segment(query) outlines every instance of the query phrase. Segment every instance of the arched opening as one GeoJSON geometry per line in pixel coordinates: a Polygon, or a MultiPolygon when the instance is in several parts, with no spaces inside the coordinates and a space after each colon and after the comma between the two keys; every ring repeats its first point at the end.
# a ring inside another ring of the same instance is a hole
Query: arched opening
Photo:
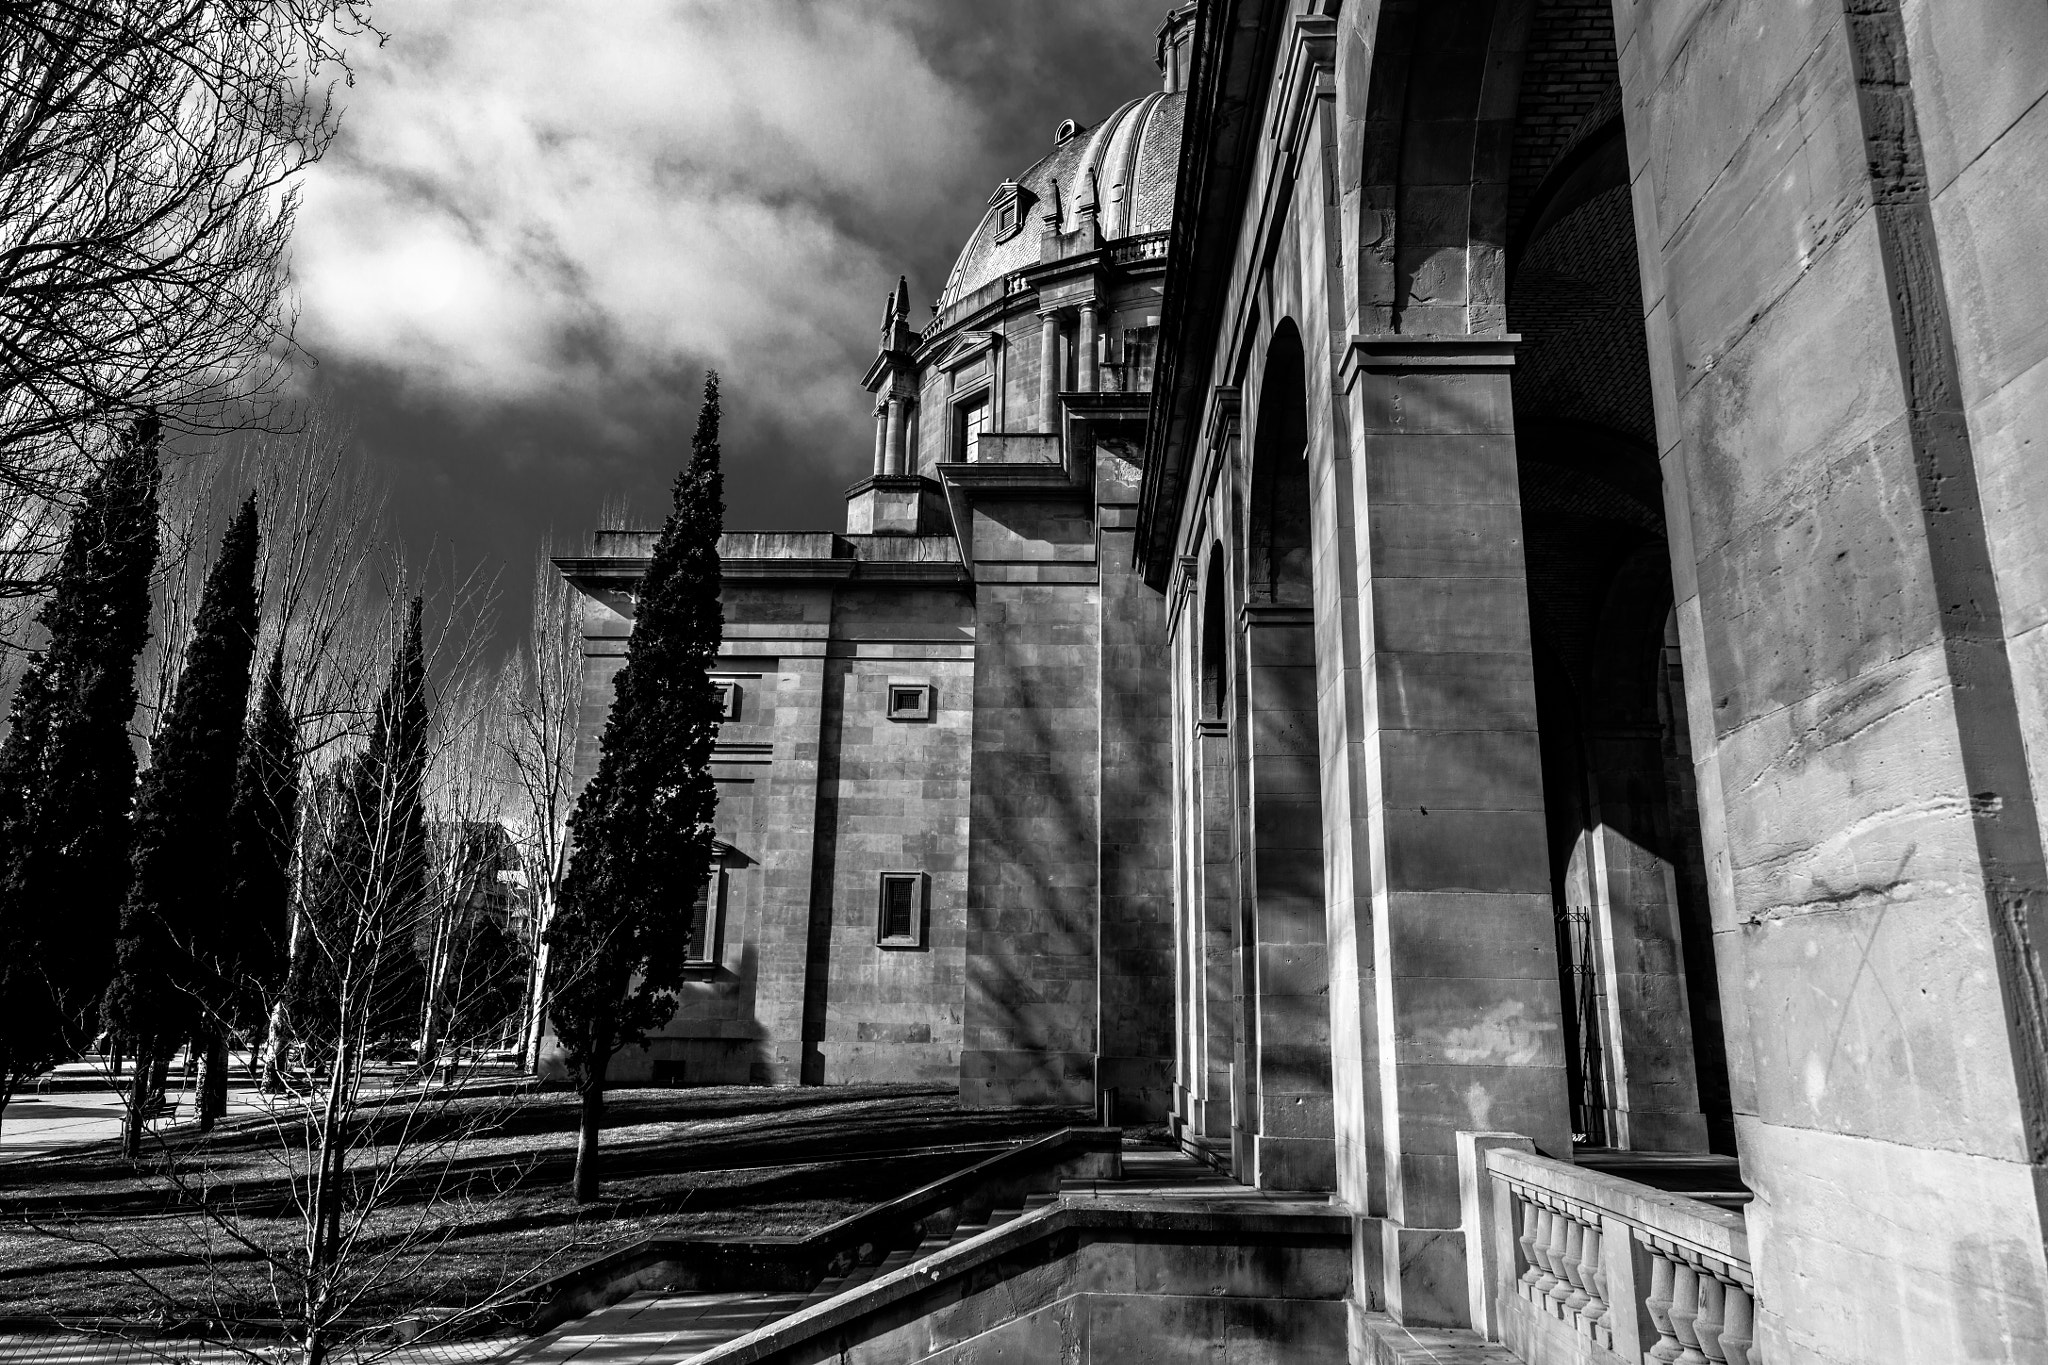
{"type": "Polygon", "coordinates": [[[1509,179],[1507,330],[1520,334],[1514,382],[1516,443],[1573,1126],[1579,1144],[1640,1150],[1733,1152],[1733,1125],[1679,655],[1671,628],[1671,583],[1612,22],[1607,5],[1589,0],[1546,0],[1532,15],[1509,179]]]}
{"type": "Polygon", "coordinates": [[[1328,1189],[1334,1185],[1323,849],[1314,629],[1307,400],[1301,340],[1292,322],[1281,322],[1273,333],[1261,374],[1253,428],[1246,533],[1244,627],[1245,693],[1240,709],[1245,719],[1247,867],[1241,973],[1246,1024],[1244,1100],[1234,1146],[1249,1165],[1238,1172],[1261,1188],[1328,1189]]]}

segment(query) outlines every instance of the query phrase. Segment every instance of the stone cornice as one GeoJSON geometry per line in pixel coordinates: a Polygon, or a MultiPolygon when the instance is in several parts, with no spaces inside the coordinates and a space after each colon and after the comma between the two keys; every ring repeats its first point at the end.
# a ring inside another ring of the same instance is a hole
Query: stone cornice
{"type": "Polygon", "coordinates": [[[1383,333],[1351,336],[1338,369],[1339,390],[1348,391],[1361,373],[1408,371],[1486,371],[1512,368],[1519,333],[1436,335],[1383,333]]]}

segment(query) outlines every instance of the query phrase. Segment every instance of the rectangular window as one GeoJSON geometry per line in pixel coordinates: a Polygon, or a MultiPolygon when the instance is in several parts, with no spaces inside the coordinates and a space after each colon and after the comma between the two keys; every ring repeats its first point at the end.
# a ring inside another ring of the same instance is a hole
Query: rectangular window
{"type": "Polygon", "coordinates": [[[990,407],[988,394],[984,391],[976,397],[956,406],[954,426],[954,457],[957,462],[976,462],[980,437],[990,427],[990,407]]]}
{"type": "Polygon", "coordinates": [[[1124,358],[1121,368],[1124,388],[1128,392],[1149,392],[1152,387],[1156,359],[1159,328],[1154,325],[1125,328],[1123,335],[1124,358]]]}
{"type": "Polygon", "coordinates": [[[741,691],[740,684],[735,681],[714,680],[713,685],[717,692],[721,718],[728,720],[739,719],[741,691]]]}
{"type": "Polygon", "coordinates": [[[725,874],[723,868],[713,867],[699,883],[692,901],[688,926],[685,962],[687,966],[703,967],[716,965],[725,894],[725,874]]]}
{"type": "Polygon", "coordinates": [[[888,684],[886,716],[892,721],[915,721],[930,720],[933,715],[933,687],[927,683],[892,679],[888,684]]]}
{"type": "Polygon", "coordinates": [[[925,927],[925,878],[921,872],[886,872],[881,874],[877,942],[883,947],[916,948],[924,947],[925,927]]]}

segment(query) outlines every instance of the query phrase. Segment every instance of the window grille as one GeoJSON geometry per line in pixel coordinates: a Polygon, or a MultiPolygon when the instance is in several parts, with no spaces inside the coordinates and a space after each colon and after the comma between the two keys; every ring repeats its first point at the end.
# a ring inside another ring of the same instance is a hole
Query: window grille
{"type": "Polygon", "coordinates": [[[920,872],[884,872],[880,877],[877,942],[884,947],[923,947],[925,934],[925,876],[920,872]]]}
{"type": "Polygon", "coordinates": [[[901,682],[892,680],[888,685],[886,714],[888,719],[899,721],[911,721],[930,720],[933,715],[932,685],[920,682],[901,682]]]}

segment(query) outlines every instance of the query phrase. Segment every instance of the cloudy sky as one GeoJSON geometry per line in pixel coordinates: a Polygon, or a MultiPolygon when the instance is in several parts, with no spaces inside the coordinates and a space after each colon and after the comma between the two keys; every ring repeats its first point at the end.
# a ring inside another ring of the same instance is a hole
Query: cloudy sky
{"type": "Polygon", "coordinates": [[[858,378],[872,356],[886,292],[905,273],[920,320],[997,182],[1044,154],[1062,117],[1090,123],[1155,84],[1154,41],[1165,0],[383,0],[375,11],[389,44],[351,54],[357,73],[339,142],[308,180],[295,254],[303,342],[318,362],[311,381],[355,421],[366,453],[387,474],[407,543],[505,570],[508,615],[521,618],[527,563],[546,534],[576,545],[609,499],[657,516],[692,423],[703,368],[723,376],[729,527],[841,527],[843,488],[867,471],[873,426],[858,378]]]}

